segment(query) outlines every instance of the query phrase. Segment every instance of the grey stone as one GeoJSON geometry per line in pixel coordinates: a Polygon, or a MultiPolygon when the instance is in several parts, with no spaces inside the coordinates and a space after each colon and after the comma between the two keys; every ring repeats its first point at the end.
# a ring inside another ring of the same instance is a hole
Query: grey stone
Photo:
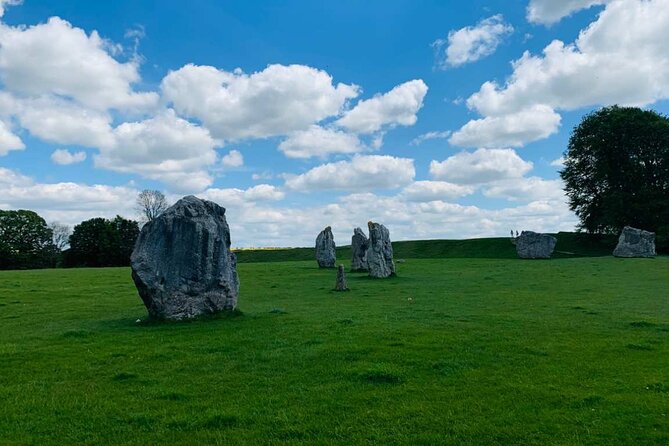
{"type": "Polygon", "coordinates": [[[339,265],[337,272],[337,276],[336,280],[335,291],[347,291],[349,290],[347,284],[344,265],[339,265]]]}
{"type": "Polygon", "coordinates": [[[355,228],[351,244],[352,257],[351,264],[351,271],[357,272],[364,271],[368,271],[367,260],[367,252],[369,245],[369,240],[362,230],[361,228],[355,228]]]}
{"type": "Polygon", "coordinates": [[[370,277],[385,278],[395,275],[395,265],[393,261],[393,250],[388,230],[384,225],[368,221],[369,237],[369,247],[367,251],[367,261],[370,277]]]}
{"type": "Polygon", "coordinates": [[[334,268],[336,261],[336,248],[333,235],[330,226],[328,226],[317,236],[315,248],[316,252],[316,259],[320,268],[334,268]]]}
{"type": "Polygon", "coordinates": [[[625,258],[638,257],[650,258],[656,256],[655,243],[655,233],[627,226],[623,230],[619,238],[618,244],[612,254],[617,257],[627,257],[625,258]]]}
{"type": "Polygon", "coordinates": [[[192,318],[200,315],[235,309],[239,290],[239,281],[236,269],[236,256],[230,249],[230,232],[225,216],[225,209],[215,203],[188,195],[180,200],[158,217],[143,227],[131,256],[132,278],[151,317],[162,319],[177,320],[192,318]]]}
{"type": "Polygon", "coordinates": [[[516,237],[516,248],[518,256],[522,259],[549,259],[553,252],[557,242],[556,238],[547,234],[542,234],[530,231],[522,231],[520,236],[516,237]]]}

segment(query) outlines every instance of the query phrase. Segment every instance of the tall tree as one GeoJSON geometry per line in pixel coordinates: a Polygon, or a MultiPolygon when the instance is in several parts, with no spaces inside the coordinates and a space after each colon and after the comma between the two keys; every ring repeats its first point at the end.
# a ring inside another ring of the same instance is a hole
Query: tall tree
{"type": "Polygon", "coordinates": [[[660,239],[665,239],[669,228],[669,119],[655,112],[636,108],[612,106],[604,108],[586,116],[572,133],[565,157],[565,167],[561,173],[571,209],[579,216],[581,228],[591,233],[613,233],[628,225],[657,232],[660,239]]]}
{"type": "Polygon", "coordinates": [[[51,223],[49,226],[52,232],[52,237],[53,243],[58,250],[61,251],[65,250],[69,244],[69,237],[72,232],[70,226],[58,223],[51,223]]]}
{"type": "Polygon", "coordinates": [[[52,232],[43,218],[33,211],[25,210],[5,211],[0,209],[0,269],[13,269],[40,268],[53,266],[55,259],[55,248],[52,241],[52,232]]]}
{"type": "Polygon", "coordinates": [[[113,220],[101,218],[93,218],[76,225],[70,238],[70,248],[67,253],[65,262],[67,266],[101,267],[106,266],[127,266],[137,237],[139,233],[139,227],[137,222],[117,217],[113,220]]]}
{"type": "Polygon", "coordinates": [[[153,220],[157,217],[169,207],[166,198],[163,193],[157,190],[150,190],[146,189],[138,194],[136,202],[138,210],[144,221],[149,222],[153,220]]]}

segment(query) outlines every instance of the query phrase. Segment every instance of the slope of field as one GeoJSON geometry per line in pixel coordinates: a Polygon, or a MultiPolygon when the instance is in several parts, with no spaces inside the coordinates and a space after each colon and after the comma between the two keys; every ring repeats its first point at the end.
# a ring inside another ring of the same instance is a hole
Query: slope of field
{"type": "Polygon", "coordinates": [[[333,293],[334,271],[317,269],[314,262],[243,263],[238,266],[242,285],[240,300],[241,314],[185,323],[149,323],[126,268],[0,272],[0,444],[86,444],[352,445],[361,444],[396,445],[669,445],[669,258],[620,260],[608,256],[531,261],[508,259],[410,259],[398,265],[398,278],[374,281],[363,275],[349,275],[350,293],[333,293]]]}
{"type": "MultiPolygon", "coordinates": [[[[393,249],[396,258],[504,258],[508,259],[517,258],[515,248],[509,238],[484,238],[482,239],[454,240],[429,240],[393,242],[393,249]]],[[[617,237],[609,236],[598,238],[593,238],[583,234],[561,232],[556,235],[558,241],[554,258],[605,256],[611,255],[617,241],[617,237]]],[[[314,248],[286,248],[277,249],[236,250],[239,263],[266,262],[303,261],[315,259],[314,248]]],[[[350,259],[350,245],[343,245],[337,248],[337,259],[350,259]]],[[[350,243],[349,239],[344,243],[350,243]]]]}

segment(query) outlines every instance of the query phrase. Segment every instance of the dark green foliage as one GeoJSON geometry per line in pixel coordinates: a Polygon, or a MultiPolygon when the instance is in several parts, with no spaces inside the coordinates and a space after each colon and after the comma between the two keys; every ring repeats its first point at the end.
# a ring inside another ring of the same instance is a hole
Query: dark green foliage
{"type": "Polygon", "coordinates": [[[5,211],[0,209],[0,269],[26,269],[52,267],[56,264],[57,250],[52,240],[52,231],[43,218],[33,211],[27,210],[5,211]]]}
{"type": "Polygon", "coordinates": [[[113,266],[129,266],[130,257],[139,232],[139,227],[137,222],[118,216],[112,220],[101,218],[95,218],[85,221],[74,227],[73,233],[70,237],[70,249],[65,252],[65,266],[71,267],[76,266],[94,267],[113,266]]]}
{"type": "Polygon", "coordinates": [[[632,226],[657,233],[660,244],[666,244],[669,230],[669,119],[653,111],[614,106],[604,108],[587,116],[573,131],[565,157],[565,168],[561,173],[571,208],[581,220],[581,228],[591,233],[617,233],[625,226],[632,226]]]}

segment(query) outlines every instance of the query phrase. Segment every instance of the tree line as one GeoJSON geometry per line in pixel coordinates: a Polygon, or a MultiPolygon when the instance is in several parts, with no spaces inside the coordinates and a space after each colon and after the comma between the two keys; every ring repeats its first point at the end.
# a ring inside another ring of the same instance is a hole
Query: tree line
{"type": "Polygon", "coordinates": [[[94,218],[81,222],[72,228],[58,223],[47,224],[46,220],[34,211],[28,210],[0,210],[0,270],[68,267],[99,267],[128,266],[133,248],[140,231],[140,224],[153,220],[168,207],[164,196],[160,191],[144,190],[137,196],[137,206],[141,222],[117,216],[112,219],[94,218]]]}

